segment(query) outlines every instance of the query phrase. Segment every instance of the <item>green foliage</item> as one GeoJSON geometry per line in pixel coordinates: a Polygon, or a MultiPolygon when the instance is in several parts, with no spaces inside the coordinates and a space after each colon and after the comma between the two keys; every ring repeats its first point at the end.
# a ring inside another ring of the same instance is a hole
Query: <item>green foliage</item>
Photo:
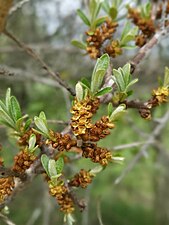
{"type": "Polygon", "coordinates": [[[121,101],[123,100],[131,94],[131,92],[129,92],[129,88],[133,85],[139,80],[137,79],[133,79],[132,81],[131,72],[130,74],[131,67],[132,66],[128,63],[124,65],[123,68],[118,68],[118,70],[114,69],[113,70],[113,77],[112,77],[117,86],[118,92],[120,93],[119,100],[121,101]]]}
{"type": "Polygon", "coordinates": [[[3,124],[8,127],[11,128],[15,131],[15,135],[20,135],[27,130],[31,122],[29,118],[25,123],[24,120],[27,116],[27,115],[22,116],[21,109],[18,101],[15,96],[11,96],[11,90],[12,89],[8,88],[6,94],[5,102],[4,102],[0,100],[0,123],[3,124]]]}
{"type": "Polygon", "coordinates": [[[105,54],[101,56],[97,61],[93,71],[91,83],[91,91],[94,96],[99,90],[101,86],[106,72],[108,68],[110,59],[109,58],[108,54],[105,54]]]}
{"type": "Polygon", "coordinates": [[[117,120],[126,112],[125,108],[126,110],[126,105],[124,104],[119,105],[113,112],[113,108],[112,103],[109,103],[108,108],[108,112],[109,120],[112,122],[117,120]]]}
{"type": "Polygon", "coordinates": [[[81,41],[81,42],[77,40],[72,40],[71,43],[73,45],[76,47],[80,48],[81,49],[86,50],[86,43],[85,43],[81,41]]]}
{"type": "Polygon", "coordinates": [[[130,23],[128,21],[125,25],[123,30],[122,33],[120,41],[120,46],[123,48],[130,49],[128,48],[133,48],[137,47],[135,45],[133,46],[129,45],[128,43],[135,40],[135,37],[138,32],[138,27],[134,27],[132,28],[130,23]]]}
{"type": "Polygon", "coordinates": [[[77,100],[80,102],[81,101],[82,101],[84,94],[82,85],[79,81],[76,85],[75,89],[76,93],[77,100]]]}
{"type": "Polygon", "coordinates": [[[58,177],[60,177],[64,166],[64,162],[62,157],[60,157],[56,162],[54,159],[50,159],[46,154],[43,154],[41,157],[41,162],[43,167],[47,174],[50,179],[51,179],[52,183],[56,185],[58,180],[58,177]]]}
{"type": "Polygon", "coordinates": [[[151,15],[151,8],[152,6],[150,2],[148,2],[144,4],[141,6],[141,16],[146,19],[150,19],[151,15]]]}
{"type": "Polygon", "coordinates": [[[38,132],[46,137],[49,137],[49,131],[47,123],[46,117],[44,112],[41,112],[39,115],[39,117],[35,116],[34,119],[35,125],[37,126],[38,130],[37,130],[38,132]]]}
{"type": "Polygon", "coordinates": [[[39,146],[35,146],[36,142],[36,135],[35,134],[31,134],[30,138],[29,139],[28,145],[28,149],[32,154],[38,147],[39,146]]]}

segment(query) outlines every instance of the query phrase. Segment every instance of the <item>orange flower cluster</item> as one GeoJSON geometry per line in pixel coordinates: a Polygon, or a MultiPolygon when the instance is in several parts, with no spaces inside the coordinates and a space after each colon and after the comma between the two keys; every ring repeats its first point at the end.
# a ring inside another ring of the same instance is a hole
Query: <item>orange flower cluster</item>
{"type": "Polygon", "coordinates": [[[74,138],[73,140],[69,134],[62,135],[61,133],[55,132],[51,130],[49,131],[50,135],[50,139],[47,139],[46,142],[47,145],[52,145],[52,147],[56,149],[56,147],[58,151],[70,150],[73,146],[76,146],[77,142],[74,138]]]}
{"type": "Polygon", "coordinates": [[[83,169],[81,169],[79,173],[75,175],[73,179],[69,182],[69,185],[76,187],[80,187],[85,188],[92,182],[93,175],[91,174],[89,173],[91,172],[86,171],[83,169]]]}
{"type": "Polygon", "coordinates": [[[63,184],[57,185],[58,186],[53,186],[53,185],[49,180],[49,193],[56,198],[57,201],[60,207],[60,210],[63,212],[69,214],[67,213],[72,213],[74,210],[74,204],[67,187],[63,184]]]}
{"type": "Polygon", "coordinates": [[[156,104],[152,106],[160,105],[159,104],[167,102],[167,101],[169,94],[169,89],[166,87],[160,87],[156,90],[153,90],[152,97],[153,95],[154,104],[156,104]]]}
{"type": "Polygon", "coordinates": [[[31,153],[27,152],[29,151],[25,149],[25,150],[20,151],[14,158],[14,162],[15,162],[13,167],[13,171],[20,173],[24,173],[26,169],[28,169],[31,165],[36,159],[36,156],[31,153]]]}
{"type": "Polygon", "coordinates": [[[113,34],[116,30],[116,28],[118,25],[117,23],[112,21],[113,20],[107,19],[100,27],[96,28],[96,29],[92,35],[90,31],[87,31],[86,33],[88,37],[86,41],[87,43],[87,47],[86,49],[90,56],[90,57],[95,59],[101,56],[101,48],[106,39],[111,39],[113,34]]]}
{"type": "Polygon", "coordinates": [[[6,178],[1,178],[0,181],[0,203],[2,203],[5,199],[7,197],[11,195],[14,187],[14,182],[13,177],[8,177],[6,178]]]}
{"type": "Polygon", "coordinates": [[[137,46],[142,47],[147,41],[155,32],[156,29],[153,20],[150,18],[143,18],[141,15],[140,11],[136,9],[128,7],[128,17],[132,19],[133,23],[137,26],[138,26],[141,32],[142,33],[137,36],[136,37],[136,45],[139,45],[137,46]]]}
{"type": "Polygon", "coordinates": [[[168,99],[169,93],[169,89],[166,87],[159,87],[158,89],[154,90],[153,90],[152,94],[152,98],[148,101],[147,106],[147,108],[140,109],[139,112],[142,118],[147,119],[151,119],[151,110],[152,108],[157,106],[163,103],[166,103],[168,99]]]}
{"type": "Polygon", "coordinates": [[[111,129],[115,127],[113,123],[110,123],[108,117],[106,116],[104,116],[93,125],[92,126],[91,128],[87,129],[85,134],[81,135],[82,140],[85,141],[89,141],[96,142],[110,134],[109,128],[110,129],[111,129]]]}
{"type": "Polygon", "coordinates": [[[97,145],[95,144],[86,143],[82,148],[83,154],[82,152],[83,157],[88,158],[89,158],[95,163],[99,163],[103,166],[105,166],[110,162],[112,161],[112,155],[110,151],[109,151],[105,148],[97,147],[97,145]]]}
{"type": "Polygon", "coordinates": [[[117,57],[117,56],[122,54],[122,47],[121,49],[120,44],[118,40],[113,40],[110,44],[105,47],[105,52],[109,54],[109,56],[114,58],[117,57]]]}
{"type": "Polygon", "coordinates": [[[81,135],[86,133],[86,130],[92,127],[91,119],[93,115],[97,110],[99,106],[100,103],[98,98],[93,99],[93,101],[90,97],[86,97],[85,99],[80,102],[76,99],[75,98],[74,105],[70,111],[73,115],[71,119],[72,120],[71,125],[72,130],[75,136],[81,136],[81,135]]]}

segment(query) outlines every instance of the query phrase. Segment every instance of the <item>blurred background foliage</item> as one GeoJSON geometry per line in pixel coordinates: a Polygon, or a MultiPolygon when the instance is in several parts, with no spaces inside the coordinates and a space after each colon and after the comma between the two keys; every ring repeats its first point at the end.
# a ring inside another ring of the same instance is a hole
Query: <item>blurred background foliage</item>
{"type": "MultiPolygon", "coordinates": [[[[165,128],[159,136],[159,140],[163,144],[164,152],[152,146],[148,146],[148,158],[143,157],[129,174],[122,180],[120,184],[114,185],[116,179],[139,151],[140,147],[127,148],[120,151],[114,152],[125,157],[125,161],[122,165],[114,164],[110,165],[100,174],[94,180],[88,190],[83,190],[78,195],[85,198],[88,204],[87,208],[84,213],[77,212],[77,225],[95,225],[99,224],[98,215],[100,211],[104,225],[169,225],[169,174],[168,137],[169,127],[167,123],[165,128]]],[[[86,29],[82,24],[76,13],[77,8],[84,9],[87,1],[78,0],[72,1],[51,0],[47,1],[43,0],[29,1],[24,6],[9,17],[7,28],[11,31],[23,41],[35,49],[54,71],[60,72],[63,79],[73,86],[82,77],[90,78],[93,66],[95,62],[81,52],[70,44],[71,40],[80,36],[82,32],[86,29]]],[[[52,80],[38,64],[15,45],[12,41],[1,35],[0,40],[0,64],[14,73],[12,76],[0,76],[0,99],[4,98],[7,87],[11,87],[13,93],[18,99],[22,107],[23,112],[28,114],[33,117],[43,110],[46,114],[48,119],[69,121],[70,115],[69,111],[71,103],[71,99],[65,91],[59,88],[56,82],[52,80]]],[[[49,197],[47,189],[42,177],[37,179],[16,197],[10,206],[10,218],[18,225],[49,225],[62,224],[62,216],[59,212],[55,200],[49,197]]],[[[143,100],[149,98],[152,88],[158,86],[158,77],[164,74],[164,66],[169,66],[168,55],[169,40],[165,40],[154,48],[147,59],[143,61],[133,76],[139,77],[139,81],[135,89],[135,96],[143,100]]],[[[154,129],[155,121],[143,121],[136,110],[128,110],[127,115],[118,123],[110,136],[99,144],[111,150],[115,146],[136,142],[145,142],[154,129]]],[[[5,162],[10,166],[13,158],[15,154],[18,150],[13,139],[8,140],[9,134],[3,127],[0,127],[0,141],[3,146],[5,162]]],[[[137,49],[124,54],[124,55],[113,60],[114,69],[124,65],[137,51],[137,49]]],[[[81,167],[88,168],[94,165],[87,160],[83,159],[67,166],[67,171],[78,171],[81,167]]],[[[168,108],[167,105],[158,108],[154,113],[155,118],[161,117],[168,108]]],[[[65,127],[62,125],[50,124],[56,130],[61,130],[65,127]]],[[[103,106],[100,110],[98,116],[103,115],[107,107],[103,106]]]]}

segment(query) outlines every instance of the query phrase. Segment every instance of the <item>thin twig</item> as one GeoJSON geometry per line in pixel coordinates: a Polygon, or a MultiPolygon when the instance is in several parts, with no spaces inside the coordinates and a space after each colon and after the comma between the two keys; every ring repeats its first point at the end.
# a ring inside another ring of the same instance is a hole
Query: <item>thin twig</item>
{"type": "Polygon", "coordinates": [[[39,62],[39,63],[42,67],[44,69],[48,72],[48,74],[54,78],[59,83],[61,87],[65,88],[72,96],[75,96],[75,94],[74,90],[70,87],[69,86],[66,82],[62,80],[59,73],[58,72],[54,72],[41,58],[35,51],[26,45],[22,42],[16,37],[11,33],[9,31],[5,30],[3,33],[12,40],[29,55],[35,60],[39,62]]]}
{"type": "MultiPolygon", "coordinates": [[[[129,148],[137,147],[145,144],[147,142],[143,141],[145,142],[135,142],[127,144],[122,145],[114,146],[112,150],[114,151],[118,151],[123,150],[129,148]]],[[[152,143],[154,143],[153,141],[152,143]]]]}
{"type": "Polygon", "coordinates": [[[97,202],[97,217],[99,221],[99,223],[100,225],[104,225],[102,221],[101,209],[100,204],[100,199],[98,199],[97,202]]]}
{"type": "Polygon", "coordinates": [[[6,216],[1,213],[0,212],[0,217],[3,221],[5,224],[10,225],[17,225],[13,222],[6,216]]]}
{"type": "Polygon", "coordinates": [[[23,0],[13,6],[10,10],[9,13],[9,15],[13,14],[14,12],[21,8],[22,8],[22,7],[24,4],[29,2],[31,0],[23,0]]]}
{"type": "Polygon", "coordinates": [[[169,111],[167,111],[163,117],[161,119],[161,123],[158,124],[155,128],[151,135],[149,137],[145,144],[144,144],[138,153],[134,158],[129,164],[126,168],[121,174],[115,181],[115,185],[116,184],[120,183],[125,176],[130,172],[140,159],[144,155],[148,148],[152,143],[153,142],[157,141],[155,140],[158,135],[159,135],[166,125],[166,124],[169,119],[169,111]]]}
{"type": "Polygon", "coordinates": [[[162,37],[168,34],[169,30],[169,26],[166,27],[166,28],[157,32],[150,40],[150,41],[141,48],[140,49],[135,57],[130,61],[131,67],[131,73],[134,73],[135,70],[137,65],[140,64],[140,63],[149,53],[156,44],[158,44],[158,43],[162,37]]]}

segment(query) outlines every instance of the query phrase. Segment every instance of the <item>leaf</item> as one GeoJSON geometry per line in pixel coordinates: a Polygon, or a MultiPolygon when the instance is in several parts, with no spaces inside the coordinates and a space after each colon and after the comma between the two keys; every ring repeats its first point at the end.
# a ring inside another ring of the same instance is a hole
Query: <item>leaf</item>
{"type": "Polygon", "coordinates": [[[89,81],[85,78],[83,78],[81,79],[81,83],[86,89],[90,89],[90,85],[89,81]]]}
{"type": "Polygon", "coordinates": [[[113,107],[112,103],[109,102],[108,107],[108,116],[110,117],[113,111],[113,107]]]}
{"type": "Polygon", "coordinates": [[[11,118],[5,111],[1,110],[0,111],[0,119],[3,123],[3,120],[7,126],[7,123],[9,127],[15,129],[15,124],[13,120],[11,118]]]}
{"type": "Polygon", "coordinates": [[[117,15],[118,15],[118,11],[116,7],[112,6],[109,10],[109,14],[112,20],[116,19],[117,15]]]}
{"type": "Polygon", "coordinates": [[[164,87],[168,87],[169,85],[169,68],[167,67],[165,67],[164,81],[163,85],[164,87]]]}
{"type": "Polygon", "coordinates": [[[16,130],[19,131],[20,131],[20,129],[23,123],[24,117],[22,117],[18,119],[15,124],[16,126],[16,130]]]}
{"type": "Polygon", "coordinates": [[[29,150],[33,150],[35,148],[36,140],[36,135],[35,134],[31,134],[31,135],[29,139],[29,150]]]}
{"type": "Polygon", "coordinates": [[[103,16],[105,17],[101,17],[95,20],[94,25],[95,27],[96,25],[96,27],[101,25],[102,23],[106,21],[107,17],[108,16],[103,16]]]}
{"type": "Polygon", "coordinates": [[[25,122],[24,129],[25,132],[30,126],[32,122],[32,119],[31,118],[29,119],[25,122]]]}
{"type": "Polygon", "coordinates": [[[88,26],[90,26],[90,22],[86,15],[79,9],[78,8],[77,13],[84,23],[88,26]]]}
{"type": "Polygon", "coordinates": [[[124,104],[122,104],[118,106],[113,112],[109,118],[110,121],[112,122],[118,120],[116,119],[120,119],[118,118],[123,115],[126,111],[125,108],[126,110],[126,105],[124,104]]]}
{"type": "Polygon", "coordinates": [[[10,101],[10,111],[11,109],[12,116],[14,120],[15,121],[16,121],[20,118],[22,117],[21,109],[18,101],[16,98],[17,97],[11,96],[10,101]]]}
{"type": "Polygon", "coordinates": [[[133,80],[127,85],[126,90],[131,86],[137,82],[138,82],[138,79],[137,78],[133,80]]]}
{"type": "Polygon", "coordinates": [[[54,177],[58,176],[57,175],[57,171],[56,169],[55,160],[54,159],[50,159],[48,165],[48,171],[51,178],[54,177]]]}
{"type": "Polygon", "coordinates": [[[123,70],[124,78],[126,86],[128,85],[131,79],[131,75],[130,70],[131,72],[131,67],[130,63],[128,63],[124,65],[122,69],[123,70]]]}
{"type": "Polygon", "coordinates": [[[5,104],[0,100],[0,109],[4,111],[8,114],[8,111],[5,104]]]}
{"type": "Polygon", "coordinates": [[[79,101],[79,102],[83,100],[84,92],[83,93],[83,88],[80,82],[79,81],[76,85],[75,89],[76,93],[77,100],[79,101]]]}
{"type": "Polygon", "coordinates": [[[119,70],[113,69],[113,73],[116,79],[114,80],[119,87],[119,91],[123,92],[125,89],[125,84],[123,76],[120,70],[118,69],[119,70]]]}
{"type": "Polygon", "coordinates": [[[109,14],[109,10],[110,8],[108,0],[106,0],[102,3],[102,7],[104,11],[108,14],[109,14]]]}
{"type": "Polygon", "coordinates": [[[112,88],[111,87],[108,87],[104,88],[99,91],[95,94],[96,97],[104,95],[111,92],[112,90],[112,88]]]}
{"type": "Polygon", "coordinates": [[[40,131],[48,137],[49,135],[49,131],[43,119],[36,116],[35,115],[34,120],[35,124],[40,131]]]}
{"type": "Polygon", "coordinates": [[[41,162],[44,169],[49,177],[50,177],[50,175],[48,169],[49,159],[46,154],[42,154],[41,158],[41,162]]]}
{"type": "Polygon", "coordinates": [[[46,125],[46,116],[44,112],[42,110],[39,115],[39,118],[43,120],[45,123],[46,125]]]}
{"type": "Polygon", "coordinates": [[[100,165],[94,168],[90,171],[90,174],[96,175],[96,174],[101,172],[103,169],[104,168],[100,165]]]}
{"type": "Polygon", "coordinates": [[[131,26],[129,22],[126,22],[124,26],[124,28],[122,32],[121,39],[122,40],[130,30],[131,28],[131,26]]]}
{"type": "Polygon", "coordinates": [[[62,173],[64,165],[64,161],[62,157],[61,157],[55,162],[56,170],[57,170],[57,174],[58,174],[62,173]]]}
{"type": "Polygon", "coordinates": [[[72,40],[71,43],[73,45],[76,47],[80,48],[81,49],[86,50],[87,45],[83,42],[81,42],[77,40],[72,40]]]}
{"type": "Polygon", "coordinates": [[[137,48],[139,46],[133,45],[134,46],[130,45],[122,45],[124,46],[120,46],[125,49],[130,50],[137,48]]]}
{"type": "Polygon", "coordinates": [[[97,61],[93,71],[91,85],[91,92],[94,94],[99,90],[101,85],[102,85],[103,79],[107,70],[107,69],[109,65],[109,60],[110,62],[109,55],[107,54],[103,54],[97,61]]]}
{"type": "Polygon", "coordinates": [[[11,90],[9,87],[6,92],[6,97],[5,102],[7,110],[9,113],[10,104],[11,90]]]}

